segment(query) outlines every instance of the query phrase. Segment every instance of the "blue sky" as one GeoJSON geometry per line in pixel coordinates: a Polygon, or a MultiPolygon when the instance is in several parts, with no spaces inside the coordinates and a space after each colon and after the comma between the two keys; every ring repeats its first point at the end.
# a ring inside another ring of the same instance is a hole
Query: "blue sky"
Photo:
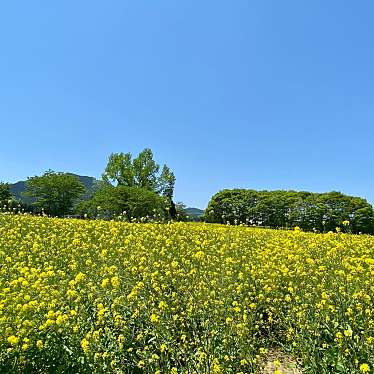
{"type": "Polygon", "coordinates": [[[136,154],[147,146],[153,149],[157,161],[168,164],[177,176],[175,199],[204,209],[211,195],[223,188],[286,189],[321,191],[335,190],[364,197],[374,203],[374,22],[374,3],[370,1],[270,1],[266,0],[206,1],[66,1],[61,2],[33,1],[3,2],[0,12],[0,180],[13,182],[52,169],[100,177],[110,152],[131,152],[136,154]]]}

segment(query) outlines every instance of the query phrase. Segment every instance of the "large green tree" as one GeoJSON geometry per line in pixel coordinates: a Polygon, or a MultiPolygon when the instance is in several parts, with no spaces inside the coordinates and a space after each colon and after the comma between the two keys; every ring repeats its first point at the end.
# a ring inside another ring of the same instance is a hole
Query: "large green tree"
{"type": "Polygon", "coordinates": [[[114,185],[121,186],[146,188],[145,189],[156,192],[171,199],[172,199],[175,181],[175,176],[167,165],[163,166],[161,173],[159,173],[160,169],[160,165],[156,163],[153,157],[152,149],[146,148],[135,158],[133,160],[131,153],[112,153],[109,157],[107,165],[103,174],[102,173],[103,180],[114,185]]]}
{"type": "MultiPolygon", "coordinates": [[[[163,165],[160,173],[160,166],[153,158],[153,153],[151,149],[145,148],[138,156],[133,159],[131,153],[115,153],[111,154],[104,172],[102,176],[104,181],[116,187],[129,187],[140,188],[157,194],[163,197],[168,213],[171,218],[176,218],[177,212],[173,200],[173,196],[175,181],[175,176],[171,170],[167,165],[163,165]]],[[[130,196],[135,196],[134,191],[130,196]]]]}
{"type": "Polygon", "coordinates": [[[112,219],[121,216],[129,220],[134,219],[140,219],[145,217],[152,218],[167,218],[167,204],[164,198],[155,192],[141,187],[131,187],[122,185],[114,186],[107,184],[96,191],[89,201],[83,201],[78,205],[77,210],[81,215],[87,214],[91,218],[99,217],[103,218],[112,219]]]}
{"type": "Polygon", "coordinates": [[[62,216],[70,214],[73,210],[74,204],[80,196],[84,193],[85,189],[83,185],[76,176],[69,174],[50,170],[45,172],[42,176],[36,176],[28,178],[26,185],[26,190],[25,195],[35,199],[34,205],[40,210],[42,210],[47,214],[54,216],[62,216]]]}

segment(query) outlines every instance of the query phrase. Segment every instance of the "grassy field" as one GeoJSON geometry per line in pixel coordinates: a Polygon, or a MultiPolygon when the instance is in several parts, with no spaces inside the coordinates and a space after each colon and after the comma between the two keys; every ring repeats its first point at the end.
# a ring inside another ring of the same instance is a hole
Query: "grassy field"
{"type": "Polygon", "coordinates": [[[318,234],[201,224],[178,223],[168,224],[131,224],[101,221],[65,220],[15,215],[0,215],[0,373],[7,373],[193,373],[257,373],[269,353],[277,350],[301,360],[303,369],[310,373],[359,373],[374,372],[374,237],[343,234],[318,234]]]}

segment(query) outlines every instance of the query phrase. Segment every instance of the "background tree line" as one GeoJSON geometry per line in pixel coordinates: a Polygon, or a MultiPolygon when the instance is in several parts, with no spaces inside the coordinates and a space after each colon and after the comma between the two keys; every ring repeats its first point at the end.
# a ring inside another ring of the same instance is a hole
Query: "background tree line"
{"type": "Polygon", "coordinates": [[[152,151],[146,148],[134,159],[130,153],[114,153],[110,155],[107,165],[102,175],[102,179],[92,191],[88,191],[77,176],[69,173],[55,172],[51,170],[46,171],[43,175],[31,177],[26,181],[26,190],[22,195],[32,203],[22,205],[14,200],[9,189],[9,184],[0,183],[0,199],[1,207],[5,205],[7,209],[12,206],[16,206],[21,209],[35,213],[44,213],[48,215],[61,217],[71,215],[94,218],[98,217],[110,219],[117,218],[129,220],[140,219],[155,219],[159,220],[176,219],[184,220],[185,215],[179,205],[174,203],[173,196],[175,181],[175,176],[167,165],[163,165],[162,169],[154,160],[152,151]]]}
{"type": "MultiPolygon", "coordinates": [[[[175,176],[167,165],[160,166],[153,158],[152,150],[146,148],[134,159],[130,153],[114,153],[110,155],[101,181],[96,181],[93,188],[87,189],[76,175],[49,170],[42,175],[28,178],[24,195],[27,202],[17,201],[11,193],[8,183],[0,183],[0,209],[25,210],[34,213],[44,213],[48,215],[61,217],[73,215],[79,217],[131,220],[188,220],[183,203],[175,204],[173,199],[175,176]]],[[[322,232],[331,231],[337,228],[346,229],[354,233],[374,233],[374,214],[372,206],[365,199],[345,195],[339,192],[319,193],[288,191],[261,191],[241,189],[233,189],[220,191],[212,197],[205,212],[205,222],[256,225],[274,228],[290,228],[298,226],[304,230],[322,232]]]]}
{"type": "Polygon", "coordinates": [[[241,189],[227,189],[219,192],[212,197],[205,212],[205,220],[208,222],[238,224],[249,224],[265,226],[273,228],[291,228],[297,226],[307,231],[316,231],[323,232],[335,230],[337,227],[343,229],[348,227],[352,233],[374,233],[374,214],[372,206],[365,199],[345,195],[339,192],[319,193],[288,191],[261,191],[241,189]]]}

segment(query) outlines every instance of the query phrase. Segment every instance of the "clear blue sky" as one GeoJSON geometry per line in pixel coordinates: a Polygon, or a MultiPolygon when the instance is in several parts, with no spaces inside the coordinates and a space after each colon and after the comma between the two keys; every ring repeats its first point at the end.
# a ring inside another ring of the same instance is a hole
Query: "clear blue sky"
{"type": "Polygon", "coordinates": [[[175,198],[191,206],[205,208],[210,196],[222,188],[287,189],[318,191],[338,190],[345,193],[362,196],[374,203],[374,3],[370,1],[315,0],[311,1],[246,0],[224,1],[41,1],[2,2],[0,13],[0,180],[14,182],[50,169],[100,177],[110,152],[131,152],[136,154],[145,147],[152,147],[157,161],[167,163],[177,176],[175,198]]]}

